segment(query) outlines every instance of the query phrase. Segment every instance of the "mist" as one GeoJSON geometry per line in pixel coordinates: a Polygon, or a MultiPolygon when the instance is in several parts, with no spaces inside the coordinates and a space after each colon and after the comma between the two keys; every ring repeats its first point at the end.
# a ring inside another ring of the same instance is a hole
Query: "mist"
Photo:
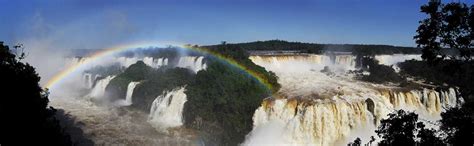
{"type": "MultiPolygon", "coordinates": [[[[33,14],[26,20],[29,25],[19,25],[17,29],[12,30],[12,38],[7,39],[5,43],[16,44],[23,44],[26,56],[25,61],[36,67],[37,71],[42,78],[40,83],[43,85],[52,77],[67,66],[69,61],[64,59],[70,56],[73,49],[102,49],[134,42],[139,40],[143,42],[143,37],[139,37],[146,32],[131,21],[126,13],[111,9],[92,14],[84,15],[63,22],[59,22],[49,15],[45,16],[40,10],[33,14]]],[[[155,38],[153,36],[149,36],[147,40],[155,38]]]]}

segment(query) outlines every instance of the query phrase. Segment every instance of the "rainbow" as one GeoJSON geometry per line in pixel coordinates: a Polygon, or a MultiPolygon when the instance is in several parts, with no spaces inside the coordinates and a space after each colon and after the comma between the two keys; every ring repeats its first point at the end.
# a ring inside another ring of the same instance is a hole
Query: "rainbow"
{"type": "MultiPolygon", "coordinates": [[[[136,44],[131,44],[118,46],[105,49],[88,56],[84,60],[79,63],[74,64],[69,66],[55,75],[45,84],[45,88],[49,89],[53,89],[70,76],[75,73],[81,68],[93,62],[98,60],[112,55],[118,53],[125,51],[141,48],[150,47],[158,47],[157,43],[134,43],[136,44]]],[[[251,70],[245,66],[233,59],[225,56],[216,52],[211,51],[207,49],[197,47],[193,47],[188,45],[176,45],[182,48],[197,51],[205,54],[210,55],[231,65],[243,71],[255,79],[260,83],[264,85],[269,90],[273,89],[271,84],[261,75],[251,70]]]]}

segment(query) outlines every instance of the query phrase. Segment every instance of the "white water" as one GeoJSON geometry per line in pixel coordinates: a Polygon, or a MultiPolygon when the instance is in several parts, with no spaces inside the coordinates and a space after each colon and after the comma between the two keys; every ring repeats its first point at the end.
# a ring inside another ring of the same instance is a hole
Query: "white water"
{"type": "MultiPolygon", "coordinates": [[[[101,58],[101,60],[96,62],[101,62],[99,63],[92,63],[88,64],[83,68],[91,68],[95,66],[101,66],[110,65],[115,63],[119,63],[121,66],[126,68],[133,64],[134,64],[138,61],[142,61],[147,65],[153,68],[159,68],[163,66],[169,65],[169,59],[167,58],[163,58],[143,57],[111,57],[107,58],[101,58]]],[[[203,62],[204,60],[204,56],[181,56],[178,60],[176,67],[186,68],[191,70],[195,72],[197,72],[201,70],[205,70],[208,66],[203,62]]],[[[70,64],[78,64],[83,62],[83,61],[89,59],[87,58],[81,58],[83,59],[75,58],[70,58],[69,60],[70,64]]]]}
{"type": "Polygon", "coordinates": [[[310,70],[320,71],[326,66],[331,66],[337,70],[347,70],[355,68],[355,57],[350,55],[337,55],[333,61],[329,56],[325,55],[319,55],[309,54],[307,55],[279,55],[271,56],[273,55],[257,56],[251,56],[250,59],[258,64],[263,64],[265,68],[272,70],[277,69],[284,67],[289,72],[299,72],[300,69],[303,68],[310,70]]]}
{"type": "Polygon", "coordinates": [[[148,121],[152,126],[161,131],[165,131],[169,128],[177,127],[183,125],[183,120],[182,115],[184,104],[187,100],[184,87],[180,87],[168,92],[164,92],[163,94],[159,96],[153,101],[149,116],[148,121]]]}
{"type": "Polygon", "coordinates": [[[398,63],[408,60],[422,60],[421,55],[411,55],[399,54],[395,54],[393,55],[377,55],[376,54],[375,59],[379,61],[379,64],[387,65],[392,67],[397,73],[398,71],[399,73],[400,69],[397,64],[398,63]]]}
{"type": "MultiPolygon", "coordinates": [[[[325,66],[330,66],[336,70],[351,70],[355,69],[356,61],[356,56],[350,55],[335,55],[333,61],[329,55],[322,55],[308,54],[306,55],[271,55],[255,56],[251,56],[250,59],[261,64],[266,64],[265,67],[271,70],[271,69],[278,68],[283,66],[287,69],[292,70],[298,70],[303,66],[317,71],[321,70],[325,66]]],[[[375,55],[374,57],[380,64],[387,65],[395,65],[400,62],[408,60],[421,60],[421,55],[393,54],[395,55],[375,55]]]]}
{"type": "Polygon", "coordinates": [[[85,86],[87,89],[91,89],[93,86],[93,81],[94,79],[92,78],[92,74],[88,73],[84,73],[83,75],[83,79],[85,86]]]}
{"type": "Polygon", "coordinates": [[[118,101],[118,104],[121,106],[128,106],[133,104],[132,102],[132,98],[135,87],[141,82],[130,82],[128,86],[127,87],[126,95],[125,100],[122,100],[118,101]]]}
{"type": "MultiPolygon", "coordinates": [[[[119,57],[115,60],[125,67],[128,67],[138,61],[142,61],[147,65],[153,68],[159,68],[163,66],[169,65],[169,63],[168,58],[160,58],[146,57],[140,58],[136,57],[132,58],[126,57],[119,57]]],[[[181,57],[180,56],[176,65],[177,67],[186,68],[191,70],[195,72],[197,72],[206,68],[207,67],[205,63],[203,63],[204,56],[182,56],[181,57]]]]}
{"type": "Polygon", "coordinates": [[[97,74],[94,76],[93,82],[95,82],[98,78],[103,77],[101,75],[97,74]]]}
{"type": "Polygon", "coordinates": [[[115,76],[108,76],[103,79],[99,80],[91,91],[89,95],[89,97],[94,98],[99,98],[103,97],[105,93],[105,89],[109,83],[115,76]]]}
{"type": "MultiPolygon", "coordinates": [[[[342,74],[337,76],[329,76],[320,72],[325,63],[321,61],[320,56],[312,56],[270,57],[252,56],[251,59],[257,64],[263,66],[267,69],[276,73],[282,86],[279,93],[278,97],[266,99],[253,115],[254,127],[249,135],[243,145],[266,145],[275,140],[288,145],[345,145],[359,136],[364,141],[368,141],[370,136],[375,136],[374,130],[380,119],[385,118],[387,114],[397,109],[404,109],[418,113],[421,119],[434,121],[440,118],[439,114],[446,108],[458,105],[455,88],[444,91],[437,91],[430,89],[410,90],[358,81],[342,74]],[[368,107],[373,107],[373,108],[369,111],[368,107]],[[270,130],[272,129],[283,129],[283,130],[270,130]],[[284,133],[274,133],[279,131],[284,133]]],[[[351,64],[349,60],[346,64],[351,64]]]]}
{"type": "Polygon", "coordinates": [[[141,59],[137,58],[133,58],[125,57],[119,57],[115,59],[116,61],[120,63],[123,67],[128,67],[133,64],[134,64],[141,59]]]}
{"type": "Polygon", "coordinates": [[[207,65],[204,63],[203,62],[204,57],[202,56],[195,57],[193,56],[183,56],[185,57],[180,57],[179,61],[177,65],[177,67],[187,68],[195,72],[195,73],[201,70],[203,70],[207,68],[207,65]]]}
{"type": "MultiPolygon", "coordinates": [[[[310,57],[288,57],[284,60],[280,57],[261,57],[259,64],[277,73],[283,86],[281,93],[282,97],[277,99],[269,99],[262,103],[261,107],[255,111],[254,120],[254,129],[249,135],[245,144],[254,145],[279,145],[283,144],[296,145],[328,145],[339,144],[344,145],[355,139],[354,135],[363,138],[369,135],[373,135],[373,119],[379,119],[392,110],[400,108],[417,110],[421,113],[423,118],[432,116],[436,117],[443,107],[451,106],[457,102],[455,98],[456,94],[454,88],[448,91],[436,92],[430,89],[400,92],[384,86],[380,86],[359,82],[347,77],[329,77],[319,72],[324,66],[332,66],[343,70],[354,68],[353,56],[336,57],[333,62],[328,56],[320,55],[315,55],[310,57]],[[375,105],[373,111],[367,110],[368,104],[364,101],[368,98],[372,99],[375,105]],[[377,90],[380,88],[388,90],[377,90]]],[[[92,105],[79,105],[83,102],[60,103],[62,106],[85,123],[86,134],[94,138],[95,143],[108,145],[114,144],[141,145],[151,145],[159,143],[163,144],[162,140],[158,142],[146,127],[148,123],[160,131],[181,126],[183,122],[182,117],[183,108],[186,98],[183,87],[165,93],[154,100],[149,115],[142,119],[138,118],[129,111],[125,112],[112,108],[105,108],[92,105]]],[[[201,57],[184,57],[179,59],[177,66],[188,68],[196,72],[206,68],[201,57]]],[[[167,59],[139,58],[123,58],[114,60],[126,67],[142,59],[148,66],[158,67],[167,63],[167,59]]],[[[97,82],[90,95],[94,97],[102,97],[106,86],[113,77],[108,77],[97,82]]],[[[130,83],[127,92],[127,98],[130,89],[130,83]]],[[[133,88],[129,94],[133,96],[133,88]]],[[[253,56],[253,62],[257,58],[253,56]]]]}
{"type": "Polygon", "coordinates": [[[81,98],[59,97],[56,98],[52,97],[50,104],[56,108],[63,109],[69,114],[73,115],[77,123],[82,123],[81,129],[84,131],[84,135],[94,141],[95,145],[128,145],[149,146],[153,145],[168,146],[192,146],[196,144],[196,140],[195,135],[177,131],[171,134],[163,134],[153,128],[147,121],[148,117],[146,113],[140,111],[123,109],[115,106],[110,106],[98,105],[95,103],[81,98]]]}
{"type": "Polygon", "coordinates": [[[374,58],[379,61],[380,64],[387,65],[395,65],[400,62],[402,62],[408,60],[421,60],[421,55],[413,55],[399,54],[396,54],[392,55],[376,55],[374,58]]]}
{"type": "MultiPolygon", "coordinates": [[[[274,137],[272,138],[284,139],[287,143],[299,145],[333,145],[338,141],[351,136],[351,134],[357,130],[366,129],[366,131],[373,131],[381,119],[386,117],[387,114],[396,109],[402,109],[410,111],[414,111],[419,114],[421,119],[433,121],[439,119],[439,114],[443,111],[443,107],[454,107],[457,103],[455,89],[450,89],[447,91],[438,92],[433,90],[425,89],[421,91],[416,90],[404,92],[381,91],[379,94],[375,93],[367,93],[359,95],[345,95],[337,96],[327,99],[298,99],[294,98],[272,99],[267,99],[256,111],[253,118],[254,124],[254,129],[258,129],[261,127],[276,121],[284,123],[283,127],[286,134],[281,137],[274,137]],[[367,109],[368,104],[365,99],[371,99],[374,103],[374,108],[372,112],[367,109]]],[[[365,133],[369,135],[357,135],[347,139],[350,141],[358,137],[368,140],[371,134],[365,133]]],[[[252,138],[258,139],[260,137],[251,137],[250,142],[252,138]]]]}
{"type": "MultiPolygon", "coordinates": [[[[283,123],[280,128],[284,129],[285,134],[281,135],[283,137],[270,137],[266,140],[277,139],[282,139],[286,143],[294,145],[333,145],[333,142],[340,138],[349,134],[353,128],[369,124],[371,120],[368,112],[366,112],[364,104],[358,103],[348,104],[345,100],[321,101],[317,102],[312,105],[308,105],[308,103],[300,103],[296,100],[281,99],[273,102],[263,103],[262,107],[257,109],[253,118],[254,122],[254,129],[257,129],[270,123],[276,122],[283,123]]],[[[257,145],[266,144],[263,140],[262,143],[255,143],[249,142],[248,145],[257,145]]],[[[259,139],[258,135],[253,137],[254,133],[252,131],[250,140],[255,139],[259,139]]]]}
{"type": "MultiPolygon", "coordinates": [[[[97,80],[98,75],[85,73],[74,75],[67,79],[67,82],[63,82],[54,89],[54,94],[50,94],[51,105],[65,110],[73,116],[80,123],[86,137],[90,138],[98,145],[195,145],[199,142],[195,132],[193,130],[180,127],[183,123],[182,112],[186,97],[184,93],[184,87],[180,88],[164,93],[153,102],[155,110],[150,109],[150,114],[131,108],[123,108],[105,100],[102,102],[105,92],[105,88],[115,76],[108,76],[102,79],[97,80]],[[84,88],[91,87],[89,93],[84,96],[82,92],[84,88]],[[59,91],[65,91],[64,93],[58,94],[59,91]],[[76,98],[67,98],[69,97],[78,97],[76,98]],[[68,86],[63,86],[67,83],[68,86]]],[[[146,64],[154,68],[158,68],[168,64],[168,58],[162,58],[138,57],[132,58],[112,56],[108,58],[101,58],[85,64],[78,71],[83,71],[98,66],[102,66],[113,65],[118,63],[124,67],[128,67],[138,61],[142,60],[146,64]]],[[[190,69],[196,72],[206,68],[202,55],[193,59],[181,59],[180,63],[176,62],[176,65],[190,69]]],[[[131,105],[134,89],[139,83],[132,82],[128,85],[125,100],[118,103],[128,103],[123,105],[131,105]]],[[[75,65],[85,62],[86,58],[69,58],[70,64],[75,65]]]]}
{"type": "Polygon", "coordinates": [[[168,59],[166,58],[155,58],[157,59],[150,57],[145,57],[143,60],[145,64],[146,64],[151,67],[155,68],[159,68],[163,66],[168,65],[168,59]]]}

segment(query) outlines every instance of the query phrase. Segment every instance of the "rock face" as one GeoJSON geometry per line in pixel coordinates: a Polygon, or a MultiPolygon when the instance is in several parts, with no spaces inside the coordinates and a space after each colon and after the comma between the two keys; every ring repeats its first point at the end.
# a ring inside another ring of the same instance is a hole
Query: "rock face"
{"type": "Polygon", "coordinates": [[[367,106],[367,110],[372,113],[374,113],[375,105],[374,101],[372,99],[368,98],[365,100],[365,102],[367,106]]]}

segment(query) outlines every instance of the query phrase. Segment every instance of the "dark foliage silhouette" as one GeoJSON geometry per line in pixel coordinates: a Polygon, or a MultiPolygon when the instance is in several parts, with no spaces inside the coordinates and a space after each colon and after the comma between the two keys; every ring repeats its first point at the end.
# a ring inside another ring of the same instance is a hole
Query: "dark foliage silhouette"
{"type": "Polygon", "coordinates": [[[356,138],[353,142],[349,143],[348,146],[361,146],[361,142],[362,142],[360,138],[356,138]]]}
{"type": "Polygon", "coordinates": [[[380,125],[376,131],[377,135],[382,139],[379,143],[379,145],[428,145],[444,145],[441,139],[435,135],[435,131],[432,129],[426,129],[424,124],[418,120],[418,115],[412,112],[406,112],[403,110],[399,110],[389,114],[387,119],[383,119],[380,125]]]}
{"type": "MultiPolygon", "coordinates": [[[[401,145],[412,146],[416,145],[425,146],[439,146],[446,145],[438,135],[437,137],[436,130],[426,128],[425,124],[418,119],[418,115],[412,112],[407,112],[403,110],[399,110],[388,114],[388,118],[382,120],[377,130],[375,131],[380,139],[378,145],[383,146],[396,146],[401,145]]],[[[348,146],[359,146],[363,144],[360,138],[356,138],[353,142],[349,143],[348,146]]],[[[373,145],[376,139],[372,136],[370,141],[364,145],[373,145]]]]}
{"type": "MultiPolygon", "coordinates": [[[[444,142],[456,145],[473,145],[474,143],[474,115],[474,61],[472,61],[472,53],[474,46],[474,5],[468,6],[462,3],[454,2],[446,4],[442,4],[439,0],[431,0],[428,4],[421,7],[421,11],[429,16],[427,19],[420,21],[420,25],[415,36],[416,42],[423,50],[422,58],[426,61],[408,61],[400,64],[402,74],[413,76],[426,81],[428,83],[435,84],[441,86],[445,85],[453,87],[459,87],[460,94],[463,98],[465,102],[459,107],[451,108],[442,113],[440,122],[441,124],[440,131],[446,135],[444,142]],[[453,49],[458,51],[457,55],[450,56],[449,59],[445,60],[446,54],[438,50],[442,47],[453,49]]],[[[429,134],[434,131],[421,131],[427,142],[433,141],[429,134]]]]}
{"type": "MultiPolygon", "coordinates": [[[[73,143],[70,136],[64,130],[55,115],[57,110],[51,107],[47,107],[49,102],[48,97],[48,91],[44,91],[39,85],[40,78],[33,67],[28,64],[18,61],[25,57],[24,53],[21,51],[11,49],[0,41],[0,81],[3,81],[0,85],[0,91],[1,95],[0,100],[0,114],[1,118],[0,123],[0,145],[26,145],[30,144],[39,145],[80,145],[80,143],[73,143]]],[[[15,49],[22,49],[21,46],[14,46],[15,49]]],[[[83,143],[86,145],[91,143],[83,143]]]]}
{"type": "Polygon", "coordinates": [[[360,60],[360,64],[359,66],[360,70],[356,72],[361,80],[376,83],[388,83],[386,82],[395,83],[399,83],[405,80],[397,73],[395,71],[391,66],[382,65],[376,60],[372,57],[362,57],[360,60]],[[362,74],[362,71],[366,71],[370,73],[371,74],[366,75],[362,74]]]}
{"type": "Polygon", "coordinates": [[[461,107],[452,108],[441,114],[442,118],[440,121],[441,123],[441,129],[446,135],[446,142],[451,144],[458,145],[470,145],[474,144],[474,103],[471,101],[469,101],[461,107]]]}
{"type": "Polygon", "coordinates": [[[417,30],[417,34],[414,38],[419,48],[422,48],[422,58],[432,64],[436,64],[450,55],[442,51],[442,48],[454,49],[458,51],[457,55],[450,56],[450,58],[459,58],[467,61],[471,60],[474,44],[474,21],[474,5],[469,8],[466,4],[455,2],[446,4],[442,4],[440,0],[430,0],[428,4],[421,7],[421,12],[427,14],[429,17],[421,21],[417,30]]]}
{"type": "Polygon", "coordinates": [[[417,34],[414,38],[418,46],[418,47],[422,48],[422,58],[431,62],[436,62],[443,59],[440,52],[441,50],[441,45],[439,41],[439,38],[441,31],[442,19],[441,8],[440,9],[441,3],[439,0],[430,0],[429,4],[421,6],[421,12],[427,14],[429,18],[420,21],[420,25],[417,30],[417,34]]]}
{"type": "Polygon", "coordinates": [[[441,130],[446,136],[445,142],[456,145],[470,145],[474,144],[472,137],[474,137],[474,104],[474,63],[471,58],[474,45],[474,4],[469,7],[465,4],[455,2],[441,5],[440,1],[433,0],[426,5],[422,7],[422,12],[429,14],[430,17],[422,21],[419,28],[417,37],[415,36],[418,46],[428,51],[423,51],[423,56],[431,56],[431,58],[424,58],[428,63],[420,61],[408,61],[400,64],[401,69],[403,74],[414,76],[424,80],[429,83],[440,85],[446,84],[450,86],[459,87],[460,94],[463,98],[465,102],[462,106],[449,109],[445,112],[441,114],[441,130]],[[437,53],[437,50],[429,47],[431,45],[445,47],[457,50],[458,56],[451,56],[449,60],[443,60],[438,56],[446,56],[445,54],[437,53]],[[426,27],[430,27],[430,30],[422,30],[426,27]],[[433,54],[439,55],[433,58],[433,54]],[[422,40],[429,40],[429,42],[425,42],[422,40]]]}

